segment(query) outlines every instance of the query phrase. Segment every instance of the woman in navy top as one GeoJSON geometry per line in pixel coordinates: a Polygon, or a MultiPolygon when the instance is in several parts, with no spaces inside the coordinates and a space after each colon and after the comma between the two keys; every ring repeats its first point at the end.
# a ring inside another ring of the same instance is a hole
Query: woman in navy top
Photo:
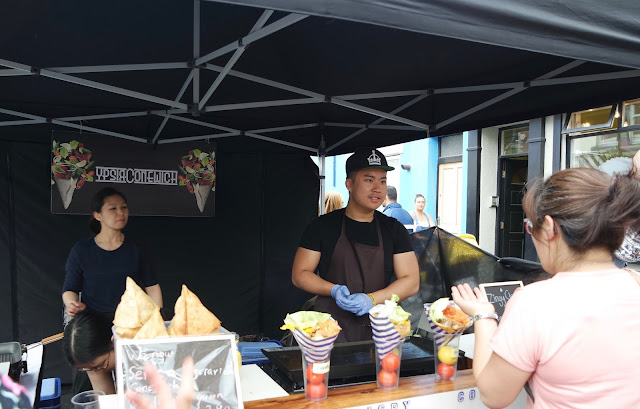
{"type": "MultiPolygon", "coordinates": [[[[126,277],[130,276],[162,308],[162,294],[150,259],[140,244],[129,238],[122,231],[127,224],[129,212],[126,200],[123,194],[112,188],[104,188],[96,194],[92,202],[92,217],[89,228],[95,233],[95,237],[81,240],[74,245],[69,255],[66,265],[66,275],[62,291],[62,298],[65,306],[66,316],[70,318],[80,311],[87,309],[102,315],[111,321],[120,299],[126,288],[126,277]]],[[[108,385],[101,385],[105,393],[114,393],[112,384],[108,385]]],[[[94,389],[99,389],[90,372],[90,376],[94,389]]]]}

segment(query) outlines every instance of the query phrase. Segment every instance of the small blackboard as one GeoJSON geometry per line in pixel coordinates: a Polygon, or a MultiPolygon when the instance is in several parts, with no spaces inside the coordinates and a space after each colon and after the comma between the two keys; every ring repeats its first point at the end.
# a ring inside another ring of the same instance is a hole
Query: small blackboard
{"type": "Polygon", "coordinates": [[[498,314],[498,320],[499,322],[505,310],[505,308],[507,303],[517,288],[523,287],[523,281],[509,281],[507,282],[485,283],[479,285],[480,289],[487,297],[488,301],[494,305],[496,313],[498,314]]]}
{"type": "Polygon", "coordinates": [[[144,367],[147,362],[153,363],[165,378],[175,396],[180,387],[182,374],[182,362],[187,356],[191,356],[195,362],[194,370],[195,398],[192,405],[192,409],[243,409],[237,352],[234,334],[221,335],[169,337],[143,340],[125,339],[116,339],[116,373],[119,407],[126,409],[135,409],[124,396],[127,390],[132,389],[148,397],[156,407],[160,407],[152,387],[145,377],[144,367]]]}

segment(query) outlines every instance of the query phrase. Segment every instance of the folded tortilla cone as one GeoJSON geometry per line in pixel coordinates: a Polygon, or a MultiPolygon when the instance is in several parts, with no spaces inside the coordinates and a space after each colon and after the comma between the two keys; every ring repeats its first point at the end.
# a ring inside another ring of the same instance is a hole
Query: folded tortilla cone
{"type": "Polygon", "coordinates": [[[126,289],[116,310],[113,322],[118,335],[123,338],[133,338],[144,324],[150,319],[154,312],[159,312],[159,306],[137,285],[133,279],[127,276],[126,283],[126,289]]]}
{"type": "Polygon", "coordinates": [[[174,310],[174,316],[168,328],[168,334],[173,336],[192,335],[203,335],[210,334],[220,328],[221,324],[220,320],[202,304],[199,298],[184,285],[182,285],[182,289],[181,296],[177,299],[174,310]]]}
{"type": "Polygon", "coordinates": [[[163,336],[169,336],[163,319],[161,315],[159,310],[155,310],[151,317],[141,328],[134,337],[134,339],[149,339],[158,337],[163,336]]]}

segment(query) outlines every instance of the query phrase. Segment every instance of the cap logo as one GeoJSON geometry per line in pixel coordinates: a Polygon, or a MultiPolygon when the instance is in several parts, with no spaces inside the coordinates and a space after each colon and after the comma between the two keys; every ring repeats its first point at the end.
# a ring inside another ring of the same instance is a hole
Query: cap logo
{"type": "Polygon", "coordinates": [[[381,164],[381,159],[375,152],[375,150],[372,150],[372,153],[367,159],[370,166],[380,166],[381,164]]]}

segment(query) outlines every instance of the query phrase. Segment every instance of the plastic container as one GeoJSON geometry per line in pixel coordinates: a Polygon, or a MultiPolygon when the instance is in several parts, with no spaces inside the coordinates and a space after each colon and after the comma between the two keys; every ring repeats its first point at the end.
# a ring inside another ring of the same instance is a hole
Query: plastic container
{"type": "Polygon", "coordinates": [[[41,384],[39,409],[59,409],[61,406],[61,382],[60,378],[47,378],[42,380],[42,386],[41,384]]]}
{"type": "Polygon", "coordinates": [[[269,340],[271,341],[253,342],[238,342],[237,346],[242,358],[242,364],[257,364],[262,363],[269,362],[269,359],[262,353],[262,349],[269,348],[273,348],[282,347],[282,345],[279,341],[275,340],[269,340]]]}

